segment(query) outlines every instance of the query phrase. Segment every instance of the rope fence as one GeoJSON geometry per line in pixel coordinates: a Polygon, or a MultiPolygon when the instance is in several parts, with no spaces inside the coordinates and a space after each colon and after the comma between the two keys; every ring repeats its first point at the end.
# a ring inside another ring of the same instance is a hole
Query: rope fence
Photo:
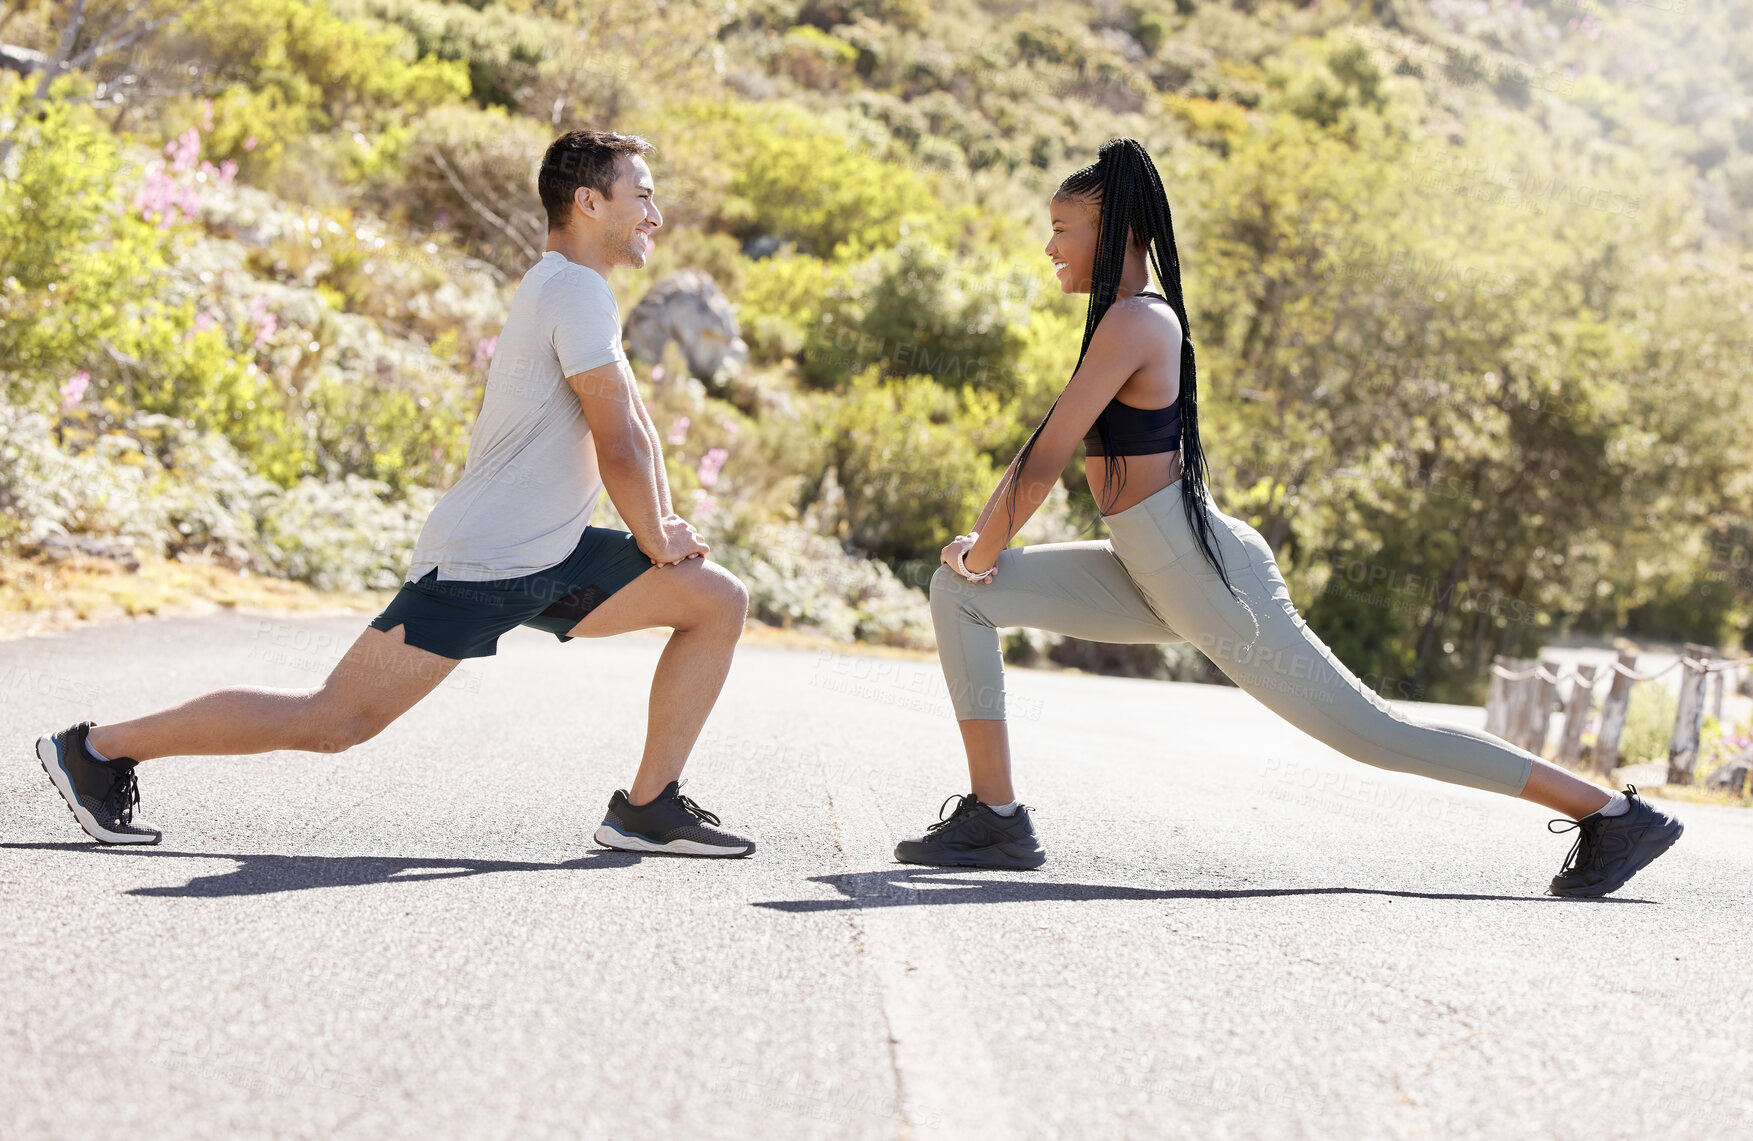
{"type": "MultiPolygon", "coordinates": [[[[1680,656],[1660,669],[1638,672],[1636,654],[1621,650],[1616,661],[1603,664],[1582,663],[1560,667],[1553,661],[1495,657],[1491,665],[1486,730],[1538,755],[1544,755],[1552,713],[1563,713],[1563,724],[1554,760],[1575,768],[1582,756],[1582,729],[1591,711],[1598,682],[1611,677],[1611,684],[1601,706],[1600,727],[1590,753],[1591,769],[1605,776],[1621,764],[1620,746],[1633,683],[1659,679],[1677,669],[1681,670],[1676,718],[1670,737],[1667,760],[1668,784],[1692,784],[1706,708],[1721,722],[1725,688],[1739,670],[1753,664],[1753,658],[1730,659],[1717,657],[1714,648],[1688,643],[1680,656]],[[1569,693],[1560,698],[1559,684],[1570,681],[1569,693]]],[[[1738,789],[1744,797],[1753,791],[1753,755],[1733,760],[1710,782],[1738,789]]]]}
{"type": "MultiPolygon", "coordinates": [[[[1708,662],[1700,662],[1681,657],[1661,669],[1639,674],[1618,661],[1608,664],[1610,670],[1634,681],[1652,680],[1682,667],[1702,673],[1717,673],[1753,663],[1753,658],[1729,660],[1721,659],[1708,662]]],[[[1538,677],[1553,684],[1578,676],[1577,668],[1565,667],[1557,675],[1548,671],[1543,663],[1529,670],[1514,672],[1499,664],[1503,659],[1495,658],[1490,669],[1494,675],[1508,680],[1517,681],[1538,677]]]]}

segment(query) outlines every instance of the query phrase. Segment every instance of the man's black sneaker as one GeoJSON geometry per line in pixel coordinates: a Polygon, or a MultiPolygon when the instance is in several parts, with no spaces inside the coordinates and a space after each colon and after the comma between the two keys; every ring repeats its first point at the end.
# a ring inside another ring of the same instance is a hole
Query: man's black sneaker
{"type": "Polygon", "coordinates": [[[1640,870],[1668,850],[1684,831],[1678,819],[1652,806],[1638,796],[1634,785],[1624,789],[1631,808],[1618,816],[1609,817],[1596,813],[1578,820],[1553,820],[1547,827],[1556,833],[1574,829],[1579,833],[1562,869],[1552,880],[1549,890],[1555,896],[1600,897],[1618,889],[1640,870]]]}
{"type": "Polygon", "coordinates": [[[88,721],[54,734],[38,738],[37,753],[40,763],[86,833],[104,844],[157,844],[161,838],[161,831],[132,816],[140,801],[135,770],[137,762],[130,758],[116,758],[106,762],[98,761],[86,748],[86,738],[94,723],[88,721]]]}
{"type": "Polygon", "coordinates": [[[940,809],[940,819],[920,838],[900,841],[895,850],[896,861],[937,866],[959,866],[1016,869],[1038,869],[1047,858],[1039,842],[1026,807],[1020,806],[1008,817],[995,812],[971,794],[948,798],[940,809]],[[943,813],[952,801],[957,805],[946,817],[943,813]]]}
{"type": "Polygon", "coordinates": [[[625,790],[618,790],[613,794],[603,823],[595,833],[596,842],[606,847],[626,851],[712,857],[738,857],[754,853],[754,841],[716,827],[722,821],[716,816],[679,792],[679,782],[673,781],[649,804],[637,806],[631,803],[625,790]]]}

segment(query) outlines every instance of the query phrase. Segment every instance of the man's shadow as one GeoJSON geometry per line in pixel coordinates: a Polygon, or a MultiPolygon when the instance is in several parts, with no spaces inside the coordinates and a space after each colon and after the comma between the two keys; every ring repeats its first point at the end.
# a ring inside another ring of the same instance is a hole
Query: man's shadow
{"type": "Polygon", "coordinates": [[[3,848],[85,852],[107,855],[125,854],[160,859],[219,859],[235,861],[238,866],[228,872],[198,876],[178,887],[137,887],[126,892],[134,896],[214,898],[268,894],[318,888],[416,882],[459,878],[494,873],[561,871],[627,867],[641,862],[641,854],[606,850],[589,852],[575,859],[554,863],[466,858],[439,858],[209,853],[174,851],[139,846],[123,849],[76,843],[0,843],[3,848]]]}
{"type": "MultiPolygon", "coordinates": [[[[788,912],[814,912],[887,907],[1109,900],[1130,901],[1191,900],[1225,900],[1320,895],[1366,895],[1435,900],[1533,902],[1561,902],[1558,897],[1412,891],[1356,887],[1201,889],[1193,888],[1159,889],[1057,882],[974,869],[912,867],[811,877],[811,882],[827,884],[837,890],[842,898],[765,901],[753,906],[788,912]]],[[[1589,902],[1644,903],[1648,900],[1603,897],[1589,902]]]]}

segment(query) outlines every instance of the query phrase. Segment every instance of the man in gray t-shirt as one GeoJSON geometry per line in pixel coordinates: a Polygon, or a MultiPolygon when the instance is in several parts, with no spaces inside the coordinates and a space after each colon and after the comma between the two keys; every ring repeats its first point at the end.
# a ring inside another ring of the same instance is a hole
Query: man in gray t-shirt
{"type": "Polygon", "coordinates": [[[616,266],[644,267],[661,220],[643,138],[574,130],[555,140],[544,157],[537,184],[550,223],[547,250],[521,281],[496,348],[462,478],[442,497],[422,528],[403,587],[314,693],[243,687],[215,691],[156,714],[116,724],[85,723],[38,739],[38,758],[88,834],[106,843],[158,843],[160,831],[133,818],[137,761],[169,755],[256,753],[284,749],[337,752],[374,736],[438,685],[463,658],[493,655],[500,635],[522,623],[565,640],[657,627],[674,628],[653,679],[643,757],[631,788],[615,792],[595,840],[621,850],[738,857],[754,851],[754,842],[718,827],[718,818],[678,792],[679,774],[725,679],[747,612],[747,591],[733,575],[705,559],[709,546],[673,509],[658,435],[621,348],[619,316],[606,276],[616,266]],[[590,527],[592,511],[605,488],[629,531],[590,527]]]}
{"type": "Polygon", "coordinates": [[[566,378],[627,360],[621,346],[621,326],[613,293],[601,273],[551,248],[525,276],[515,294],[490,367],[482,409],[472,430],[465,472],[429,515],[416,546],[407,578],[416,581],[435,568],[439,580],[482,580],[512,578],[552,567],[572,552],[588,523],[602,487],[589,420],[566,378]]]}

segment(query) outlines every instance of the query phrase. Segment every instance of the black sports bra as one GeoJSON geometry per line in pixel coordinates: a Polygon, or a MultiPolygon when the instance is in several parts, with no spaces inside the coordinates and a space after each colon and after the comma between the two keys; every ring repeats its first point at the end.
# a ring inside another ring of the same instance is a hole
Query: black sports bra
{"type": "MultiPolygon", "coordinates": [[[[1181,413],[1179,407],[1179,397],[1169,406],[1159,409],[1144,409],[1122,403],[1116,395],[1106,406],[1084,438],[1087,456],[1111,454],[1125,456],[1155,454],[1177,451],[1180,446],[1181,413]],[[1110,439],[1111,451],[1104,451],[1099,429],[1105,425],[1110,439]]],[[[1140,292],[1139,296],[1162,297],[1158,293],[1140,292]]]]}

